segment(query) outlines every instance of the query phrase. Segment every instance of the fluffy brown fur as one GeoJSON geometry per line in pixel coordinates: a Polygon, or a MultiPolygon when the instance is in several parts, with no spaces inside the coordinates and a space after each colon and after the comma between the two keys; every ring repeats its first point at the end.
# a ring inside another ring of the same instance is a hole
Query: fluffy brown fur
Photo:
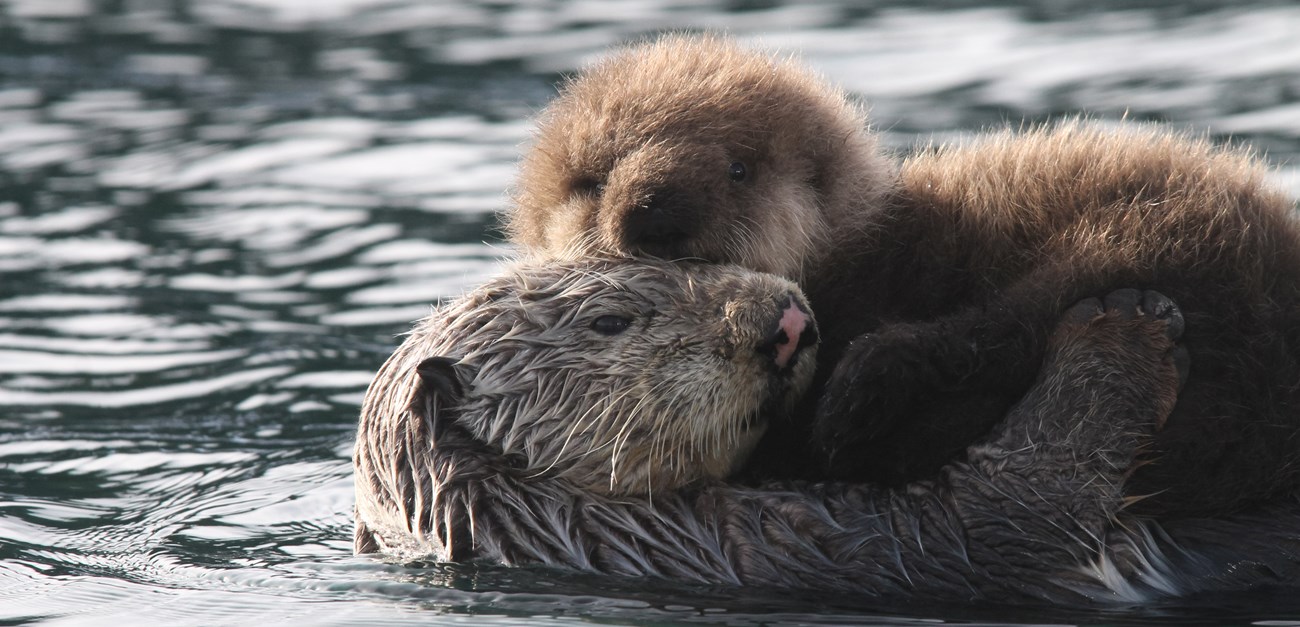
{"type": "MultiPolygon", "coordinates": [[[[785,405],[806,380],[811,360],[796,352],[786,368],[775,367],[767,347],[774,330],[799,313],[790,282],[729,266],[589,259],[558,264],[519,267],[421,321],[376,376],[363,403],[355,454],[358,552],[382,551],[401,557],[554,566],[619,575],[666,577],[693,581],[850,591],[859,594],[1070,601],[1143,598],[1153,592],[1186,592],[1199,584],[1166,573],[1186,552],[1175,540],[1159,545],[1158,529],[1123,517],[1120,485],[1138,447],[1175,403],[1178,380],[1174,342],[1183,325],[1176,308],[1159,294],[1127,291],[1084,301],[1071,310],[1053,334],[1038,382],[986,442],[970,449],[967,461],[947,466],[938,479],[891,490],[873,485],[773,483],[751,489],[713,481],[745,450],[749,420],[763,404],[785,405]],[[612,315],[629,319],[622,333],[601,333],[599,320],[612,315]]],[[[1197,576],[1217,577],[1239,562],[1201,556],[1197,576]]]]}
{"type": "Polygon", "coordinates": [[[542,114],[535,143],[523,160],[508,231],[527,250],[552,252],[573,247],[649,252],[664,257],[693,257],[729,262],[798,279],[811,251],[822,250],[829,241],[832,225],[842,226],[859,219],[853,212],[857,204],[878,205],[893,180],[893,166],[877,152],[875,138],[863,132],[862,115],[839,91],[792,63],[756,55],[720,39],[669,38],[644,48],[635,48],[586,70],[542,114]],[[733,182],[731,166],[742,163],[745,178],[733,182]]]}
{"type": "Polygon", "coordinates": [[[1168,516],[1214,514],[1247,506],[1300,487],[1300,238],[1290,201],[1264,184],[1264,168],[1249,156],[1146,127],[1103,128],[1075,121],[1021,133],[998,132],[961,145],[925,150],[896,167],[880,154],[862,116],[838,91],[797,65],[746,50],[718,37],[669,37],[617,53],[569,83],[540,120],[535,146],[525,158],[509,228],[514,240],[541,256],[563,249],[597,249],[738,263],[799,279],[819,316],[825,341],[805,421],[774,430],[755,459],[761,473],[803,462],[805,475],[901,482],[930,475],[991,426],[1028,387],[1038,368],[1049,331],[1065,306],[1086,295],[1130,285],[1162,291],[1183,305],[1191,322],[1188,343],[1196,359],[1187,390],[1130,488],[1146,511],[1168,516]],[[798,450],[810,424],[820,448],[798,450]],[[746,176],[729,179],[738,162],[746,176]]]}

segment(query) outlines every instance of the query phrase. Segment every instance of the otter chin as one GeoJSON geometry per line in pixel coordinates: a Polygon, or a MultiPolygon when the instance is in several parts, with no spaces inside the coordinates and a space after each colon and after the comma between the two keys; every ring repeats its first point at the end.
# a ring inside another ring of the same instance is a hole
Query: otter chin
{"type": "MultiPolygon", "coordinates": [[[[610,495],[647,494],[731,475],[743,464],[772,419],[785,416],[812,379],[818,334],[799,287],[788,280],[735,267],[610,259],[585,259],[544,266],[521,266],[490,281],[420,322],[378,375],[365,400],[374,413],[396,421],[426,409],[418,407],[419,389],[448,390],[455,403],[438,408],[438,424],[424,424],[431,444],[445,423],[453,423],[534,476],[561,479],[583,490],[610,495]]],[[[408,426],[384,426],[385,431],[414,437],[408,426]]]]}

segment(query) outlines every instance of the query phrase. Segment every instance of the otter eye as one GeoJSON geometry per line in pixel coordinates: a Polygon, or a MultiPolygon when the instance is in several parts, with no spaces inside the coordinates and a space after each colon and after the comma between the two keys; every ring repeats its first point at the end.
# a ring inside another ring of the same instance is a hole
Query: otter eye
{"type": "Polygon", "coordinates": [[[731,181],[738,182],[743,181],[747,175],[747,169],[744,163],[738,161],[730,164],[728,171],[728,175],[731,181]]]}
{"type": "Polygon", "coordinates": [[[604,335],[616,335],[621,333],[629,327],[632,321],[631,318],[614,315],[603,315],[593,320],[591,327],[595,331],[604,335]]]}
{"type": "Polygon", "coordinates": [[[605,183],[601,180],[594,178],[585,177],[575,180],[572,184],[572,191],[575,193],[597,196],[601,195],[604,191],[605,187],[605,183]]]}

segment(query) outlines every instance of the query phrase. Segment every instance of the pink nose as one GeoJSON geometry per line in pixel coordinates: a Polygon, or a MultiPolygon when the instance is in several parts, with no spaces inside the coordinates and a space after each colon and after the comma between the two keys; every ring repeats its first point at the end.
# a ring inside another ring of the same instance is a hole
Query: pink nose
{"type": "Polygon", "coordinates": [[[795,298],[791,296],[786,307],[782,312],[778,322],[776,331],[769,341],[773,351],[775,364],[778,368],[783,369],[789,365],[795,353],[802,347],[815,341],[815,329],[812,336],[804,337],[812,323],[810,316],[796,304],[795,298]]]}

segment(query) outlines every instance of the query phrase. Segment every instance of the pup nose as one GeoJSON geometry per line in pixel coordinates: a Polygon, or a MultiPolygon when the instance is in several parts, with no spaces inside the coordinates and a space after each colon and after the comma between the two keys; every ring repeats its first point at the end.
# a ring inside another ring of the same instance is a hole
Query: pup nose
{"type": "Polygon", "coordinates": [[[664,202],[652,198],[646,204],[637,207],[628,215],[625,228],[627,239],[633,243],[649,242],[653,243],[673,240],[681,238],[686,234],[676,212],[672,211],[664,202]]]}
{"type": "Polygon", "coordinates": [[[760,352],[770,355],[778,369],[785,369],[789,367],[796,353],[802,348],[815,344],[818,339],[816,325],[812,317],[800,305],[798,300],[792,293],[785,298],[785,305],[780,313],[773,330],[758,348],[760,352]]]}
{"type": "Polygon", "coordinates": [[[622,241],[627,248],[665,258],[683,256],[682,246],[689,237],[692,226],[691,212],[683,205],[687,196],[669,189],[657,189],[649,192],[636,206],[630,207],[623,221],[622,241]]]}

